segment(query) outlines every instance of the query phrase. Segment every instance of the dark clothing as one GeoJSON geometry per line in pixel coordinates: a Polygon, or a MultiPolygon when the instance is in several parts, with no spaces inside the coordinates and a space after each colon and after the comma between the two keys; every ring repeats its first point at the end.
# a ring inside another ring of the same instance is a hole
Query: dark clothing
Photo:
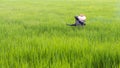
{"type": "Polygon", "coordinates": [[[78,18],[78,16],[75,16],[76,21],[78,21],[81,25],[85,25],[83,21],[82,23],[78,18]]]}
{"type": "Polygon", "coordinates": [[[76,26],[76,24],[68,24],[66,25],[72,26],[76,26]]]}

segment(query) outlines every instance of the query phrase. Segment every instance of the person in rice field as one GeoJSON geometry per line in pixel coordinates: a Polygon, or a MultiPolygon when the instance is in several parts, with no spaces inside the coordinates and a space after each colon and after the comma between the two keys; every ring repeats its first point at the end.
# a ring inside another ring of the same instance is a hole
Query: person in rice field
{"type": "Polygon", "coordinates": [[[75,23],[73,24],[67,24],[70,26],[79,26],[77,25],[85,26],[86,25],[85,20],[86,22],[86,16],[83,14],[78,15],[80,16],[75,16],[75,23]]]}

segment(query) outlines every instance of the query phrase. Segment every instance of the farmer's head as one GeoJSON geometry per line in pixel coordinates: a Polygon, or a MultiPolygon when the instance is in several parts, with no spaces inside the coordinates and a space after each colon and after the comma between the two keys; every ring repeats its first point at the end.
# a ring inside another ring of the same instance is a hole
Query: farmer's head
{"type": "Polygon", "coordinates": [[[86,20],[86,16],[84,14],[80,14],[79,19],[82,20],[86,20]]]}

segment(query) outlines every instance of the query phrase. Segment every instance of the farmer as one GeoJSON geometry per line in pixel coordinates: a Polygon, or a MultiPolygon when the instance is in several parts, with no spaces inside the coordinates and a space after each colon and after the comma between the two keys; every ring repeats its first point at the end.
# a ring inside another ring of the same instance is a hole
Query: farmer
{"type": "Polygon", "coordinates": [[[87,24],[85,24],[86,16],[82,14],[79,15],[81,16],[75,16],[75,23],[73,24],[67,24],[70,26],[75,26],[79,25],[83,26],[87,24]]]}

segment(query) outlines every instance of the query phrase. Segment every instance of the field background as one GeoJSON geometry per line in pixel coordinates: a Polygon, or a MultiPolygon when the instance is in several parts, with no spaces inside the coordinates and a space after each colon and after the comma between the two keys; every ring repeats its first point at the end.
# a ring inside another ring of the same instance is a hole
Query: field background
{"type": "Polygon", "coordinates": [[[0,0],[0,68],[120,68],[120,1],[118,0],[0,0]],[[70,23],[70,24],[74,23],[74,16],[79,14],[82,13],[86,15],[87,17],[86,26],[84,27],[74,27],[66,26],[66,24],[70,23]]]}

